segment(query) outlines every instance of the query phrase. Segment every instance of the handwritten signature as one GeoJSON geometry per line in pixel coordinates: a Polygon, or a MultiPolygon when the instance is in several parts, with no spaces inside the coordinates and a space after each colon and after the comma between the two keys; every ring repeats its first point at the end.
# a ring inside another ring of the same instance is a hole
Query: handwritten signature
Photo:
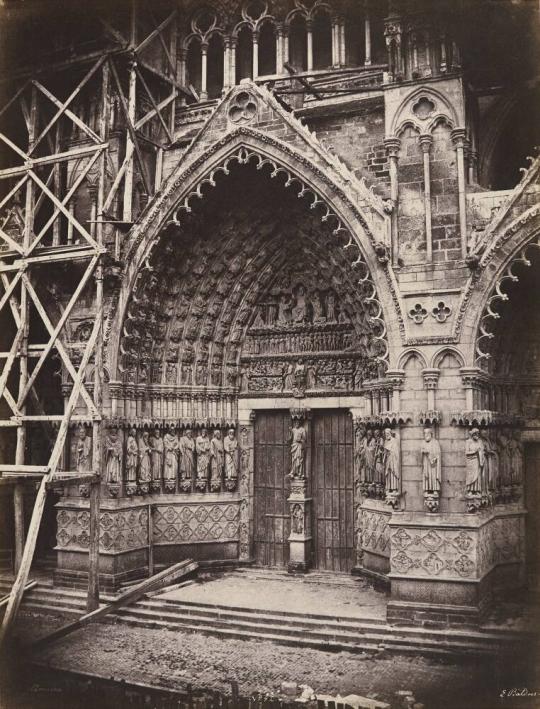
{"type": "Polygon", "coordinates": [[[540,697],[540,691],[536,690],[531,690],[525,687],[519,688],[515,687],[508,689],[502,689],[500,693],[500,698],[528,697],[531,698],[536,697],[540,697]]]}

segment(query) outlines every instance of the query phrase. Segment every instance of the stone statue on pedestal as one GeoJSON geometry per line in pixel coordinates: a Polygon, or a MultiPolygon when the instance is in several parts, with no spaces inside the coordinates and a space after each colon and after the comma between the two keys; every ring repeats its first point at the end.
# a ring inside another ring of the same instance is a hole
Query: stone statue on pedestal
{"type": "Polygon", "coordinates": [[[153,434],[150,438],[151,454],[152,486],[152,487],[157,492],[160,488],[163,469],[163,462],[164,444],[161,435],[160,429],[156,428],[153,434]]]}
{"type": "Polygon", "coordinates": [[[238,443],[235,437],[235,431],[231,428],[228,432],[223,444],[225,457],[225,485],[227,489],[231,491],[235,489],[238,476],[238,443]]]}
{"type": "Polygon", "coordinates": [[[213,434],[210,444],[210,471],[211,469],[210,486],[212,491],[220,491],[224,465],[224,445],[222,439],[220,430],[216,429],[213,434]]]}
{"type": "Polygon", "coordinates": [[[150,483],[152,478],[151,465],[151,454],[152,448],[150,444],[149,435],[149,431],[144,431],[141,439],[139,443],[139,457],[140,461],[139,476],[139,481],[140,489],[143,494],[148,494],[150,487],[150,483]]]}
{"type": "Polygon", "coordinates": [[[180,486],[183,491],[188,493],[191,489],[195,468],[195,443],[191,429],[186,429],[180,438],[179,446],[180,456],[180,486]]]}
{"type": "Polygon", "coordinates": [[[126,495],[132,495],[137,493],[137,470],[139,454],[139,451],[136,438],[136,433],[135,429],[130,429],[127,439],[126,446],[126,461],[125,465],[126,473],[126,495]]]}
{"type": "Polygon", "coordinates": [[[91,470],[91,461],[92,439],[86,433],[84,426],[80,426],[78,430],[78,437],[76,443],[76,468],[77,472],[86,472],[91,470]]]}
{"type": "Polygon", "coordinates": [[[175,492],[176,480],[178,472],[178,461],[179,441],[174,427],[171,427],[165,434],[163,439],[164,453],[164,484],[166,492],[175,492]]]}
{"type": "Polygon", "coordinates": [[[399,492],[401,487],[401,474],[400,451],[399,442],[394,432],[387,427],[384,431],[384,441],[383,445],[384,451],[384,476],[386,492],[399,492]]]}
{"type": "Polygon", "coordinates": [[[292,430],[291,455],[291,470],[289,476],[291,479],[300,480],[305,480],[305,459],[306,433],[305,429],[301,424],[299,420],[295,419],[292,430]]]}
{"type": "Polygon", "coordinates": [[[200,434],[196,439],[197,465],[197,469],[196,486],[198,490],[205,491],[207,485],[209,464],[210,462],[210,441],[208,438],[206,429],[202,428],[200,434]]]}
{"type": "Polygon", "coordinates": [[[437,512],[439,508],[439,500],[440,496],[442,475],[441,466],[442,461],[441,448],[439,443],[434,436],[432,428],[424,428],[424,440],[421,446],[422,479],[423,483],[424,498],[427,509],[432,512],[437,512]]]}
{"type": "Polygon", "coordinates": [[[113,497],[117,497],[121,481],[122,471],[122,460],[123,456],[122,449],[122,442],[119,437],[117,429],[111,429],[107,435],[105,445],[105,459],[106,481],[108,485],[109,494],[113,497]]]}

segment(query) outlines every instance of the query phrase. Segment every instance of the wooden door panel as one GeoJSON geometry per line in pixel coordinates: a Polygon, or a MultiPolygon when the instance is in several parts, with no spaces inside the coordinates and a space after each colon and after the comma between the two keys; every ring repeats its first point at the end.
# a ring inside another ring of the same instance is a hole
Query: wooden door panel
{"type": "Polygon", "coordinates": [[[288,477],[290,452],[289,436],[290,430],[290,415],[288,411],[262,412],[257,414],[255,425],[254,509],[255,519],[255,535],[254,542],[256,563],[266,566],[285,566],[289,561],[288,540],[290,532],[290,523],[287,499],[290,491],[290,482],[288,477]]]}
{"type": "Polygon", "coordinates": [[[314,511],[314,563],[317,568],[339,572],[349,572],[354,564],[354,526],[353,517],[354,507],[353,494],[352,447],[353,439],[351,418],[346,411],[323,411],[314,413],[312,421],[312,488],[314,511]]]}

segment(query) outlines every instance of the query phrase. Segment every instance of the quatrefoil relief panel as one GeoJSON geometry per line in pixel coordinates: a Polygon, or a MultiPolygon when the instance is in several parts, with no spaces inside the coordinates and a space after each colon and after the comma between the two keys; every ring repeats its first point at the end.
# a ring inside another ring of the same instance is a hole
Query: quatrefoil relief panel
{"type": "Polygon", "coordinates": [[[255,97],[247,91],[242,91],[234,97],[229,108],[228,115],[231,122],[242,125],[251,122],[257,114],[257,103],[255,97]]]}
{"type": "Polygon", "coordinates": [[[422,96],[419,100],[415,102],[412,108],[412,112],[417,118],[421,120],[425,120],[433,115],[435,109],[435,105],[433,101],[426,96],[422,96]]]}
{"type": "Polygon", "coordinates": [[[428,315],[428,311],[423,307],[421,303],[416,303],[414,307],[409,310],[408,315],[416,324],[421,325],[428,315]]]}
{"type": "Polygon", "coordinates": [[[450,306],[448,306],[442,301],[437,303],[436,307],[433,308],[431,312],[432,315],[438,322],[443,323],[447,320],[450,315],[452,311],[450,306]]]}

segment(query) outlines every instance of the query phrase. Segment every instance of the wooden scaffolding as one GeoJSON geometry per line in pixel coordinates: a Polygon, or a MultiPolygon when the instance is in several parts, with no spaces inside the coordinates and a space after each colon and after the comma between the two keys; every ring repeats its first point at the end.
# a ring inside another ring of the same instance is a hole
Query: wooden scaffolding
{"type": "Polygon", "coordinates": [[[90,521],[88,612],[98,608],[99,504],[104,292],[104,276],[121,268],[122,240],[136,217],[134,205],[135,184],[142,185],[146,203],[161,186],[163,150],[174,141],[175,109],[194,94],[179,82],[177,54],[177,8],[163,9],[159,17],[152,2],[132,1],[128,11],[114,18],[96,17],[100,30],[91,52],[71,46],[70,57],[21,70],[1,80],[7,100],[0,109],[0,140],[4,156],[0,179],[0,323],[11,339],[8,351],[0,352],[0,430],[14,430],[13,456],[0,462],[0,484],[13,487],[15,531],[15,578],[0,631],[0,646],[8,638],[26,587],[48,490],[56,484],[90,483],[90,521]],[[68,427],[77,420],[93,427],[92,471],[66,470],[65,446],[68,427]],[[54,411],[40,392],[39,380],[52,357],[59,360],[66,385],[62,411],[54,411]],[[93,325],[76,357],[70,342],[69,320],[83,297],[92,304],[93,325]],[[48,459],[32,465],[27,447],[29,427],[45,426],[51,444],[48,459]],[[28,479],[37,481],[37,492],[26,539],[22,487],[28,479]],[[69,278],[62,285],[63,297],[51,306],[58,288],[54,281],[60,265],[69,266],[69,278]],[[91,211],[82,219],[75,206],[82,189],[86,189],[91,211]]]}

